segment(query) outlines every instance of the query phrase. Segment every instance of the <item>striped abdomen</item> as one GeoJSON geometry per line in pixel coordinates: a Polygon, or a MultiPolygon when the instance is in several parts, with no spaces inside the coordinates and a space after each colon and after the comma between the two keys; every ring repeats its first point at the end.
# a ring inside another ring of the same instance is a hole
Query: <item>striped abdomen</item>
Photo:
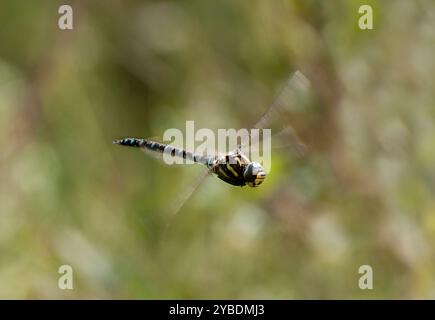
{"type": "Polygon", "coordinates": [[[126,138],[119,140],[114,140],[113,143],[125,146],[128,146],[142,148],[155,152],[170,154],[173,157],[179,157],[191,161],[198,163],[201,163],[208,166],[210,162],[210,157],[199,156],[185,150],[172,146],[149,140],[144,139],[132,138],[126,138]]]}

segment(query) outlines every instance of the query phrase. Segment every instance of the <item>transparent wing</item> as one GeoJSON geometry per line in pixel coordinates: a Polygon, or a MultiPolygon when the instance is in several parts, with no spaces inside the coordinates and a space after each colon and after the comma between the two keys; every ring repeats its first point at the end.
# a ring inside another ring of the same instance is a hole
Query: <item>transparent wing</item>
{"type": "MultiPolygon", "coordinates": [[[[304,156],[306,152],[307,147],[300,139],[292,126],[288,125],[276,133],[271,136],[272,143],[269,149],[285,149],[291,147],[295,151],[298,156],[304,156]]],[[[252,148],[258,146],[259,147],[260,141],[250,141],[249,146],[246,144],[240,148],[244,150],[249,147],[252,148]]],[[[264,146],[262,147],[263,152],[267,152],[270,150],[264,146]]],[[[248,150],[243,152],[247,155],[248,150]]]]}
{"type": "MultiPolygon", "coordinates": [[[[206,168],[201,164],[194,164],[198,166],[198,170],[202,170],[203,171],[194,181],[187,184],[181,190],[176,197],[170,200],[167,211],[169,216],[169,220],[165,227],[164,234],[164,239],[167,231],[176,216],[185,204],[202,183],[206,177],[210,175],[214,167],[210,168],[206,168]]],[[[163,158],[163,153],[154,151],[144,148],[140,148],[144,153],[158,160],[159,162],[164,163],[163,158]]],[[[154,137],[147,138],[145,139],[161,143],[162,143],[159,137],[154,137]]],[[[215,156],[217,157],[220,155],[216,154],[215,156]]]]}
{"type": "Polygon", "coordinates": [[[169,206],[169,219],[165,227],[163,234],[163,239],[166,239],[169,229],[178,214],[185,204],[202,183],[211,173],[214,168],[214,167],[206,169],[200,174],[199,174],[197,178],[188,185],[183,188],[180,192],[177,197],[172,200],[169,206]]]}
{"type": "MultiPolygon", "coordinates": [[[[283,85],[271,104],[256,124],[251,128],[258,129],[264,129],[269,128],[274,130],[275,132],[272,137],[273,144],[272,148],[279,148],[291,146],[296,150],[299,155],[303,155],[306,148],[291,125],[285,120],[287,119],[286,114],[303,109],[306,105],[309,98],[310,81],[298,70],[290,75],[283,85]],[[278,144],[274,143],[278,140],[278,144]]],[[[241,148],[244,148],[250,141],[251,135],[248,138],[242,142],[241,148]]]]}
{"type": "Polygon", "coordinates": [[[307,94],[311,85],[310,81],[299,71],[292,73],[283,85],[271,104],[260,119],[254,126],[253,128],[263,129],[268,127],[279,115],[283,111],[296,111],[306,104],[307,94]]]}

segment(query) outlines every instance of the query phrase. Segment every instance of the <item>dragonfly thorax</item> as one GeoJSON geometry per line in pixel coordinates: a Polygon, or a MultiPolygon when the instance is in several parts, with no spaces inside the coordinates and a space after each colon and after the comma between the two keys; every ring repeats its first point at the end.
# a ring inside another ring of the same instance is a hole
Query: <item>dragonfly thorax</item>
{"type": "Polygon", "coordinates": [[[241,186],[247,185],[251,187],[257,187],[264,181],[266,174],[264,170],[260,164],[256,162],[252,162],[240,152],[235,154],[230,154],[214,161],[211,167],[212,172],[216,174],[220,179],[232,185],[241,186]]]}

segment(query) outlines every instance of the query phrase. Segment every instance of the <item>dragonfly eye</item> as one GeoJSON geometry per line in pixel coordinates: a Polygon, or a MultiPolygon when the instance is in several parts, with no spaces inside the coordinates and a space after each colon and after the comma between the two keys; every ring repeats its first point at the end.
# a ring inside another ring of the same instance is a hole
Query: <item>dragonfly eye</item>
{"type": "Polygon", "coordinates": [[[266,176],[266,174],[263,169],[261,165],[258,163],[253,162],[247,165],[244,172],[244,178],[246,182],[246,184],[252,187],[255,187],[259,185],[265,180],[266,176]]]}

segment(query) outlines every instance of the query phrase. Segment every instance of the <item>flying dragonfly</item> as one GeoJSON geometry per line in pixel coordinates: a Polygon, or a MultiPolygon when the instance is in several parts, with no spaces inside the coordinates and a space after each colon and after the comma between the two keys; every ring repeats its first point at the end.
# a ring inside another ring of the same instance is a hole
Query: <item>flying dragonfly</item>
{"type": "MultiPolygon", "coordinates": [[[[172,210],[174,215],[177,213],[204,179],[207,176],[211,174],[216,176],[223,181],[234,186],[242,186],[259,187],[265,180],[267,175],[263,167],[259,162],[251,161],[243,152],[249,141],[243,140],[235,151],[221,155],[201,155],[179,148],[170,145],[147,139],[130,137],[121,139],[114,140],[113,144],[124,146],[139,148],[150,153],[157,154],[165,154],[175,157],[182,158],[206,167],[205,174],[200,177],[195,185],[190,188],[185,189],[185,193],[172,210]]],[[[301,97],[305,96],[310,85],[309,81],[299,70],[290,75],[275,98],[272,103],[252,129],[265,129],[278,117],[283,110],[291,111],[297,104],[302,102],[301,97]]],[[[287,144],[293,146],[299,154],[303,155],[305,147],[296,134],[294,129],[288,125],[284,125],[274,137],[283,137],[287,144]]]]}
{"type": "Polygon", "coordinates": [[[225,155],[221,157],[217,156],[209,156],[197,155],[189,151],[146,139],[130,138],[123,138],[125,139],[115,140],[112,143],[121,145],[147,149],[152,152],[167,153],[174,157],[176,156],[206,166],[210,173],[214,174],[219,178],[225,182],[235,186],[243,186],[247,185],[251,187],[257,187],[263,182],[266,177],[266,173],[260,163],[250,161],[239,149],[234,152],[225,155]]]}

